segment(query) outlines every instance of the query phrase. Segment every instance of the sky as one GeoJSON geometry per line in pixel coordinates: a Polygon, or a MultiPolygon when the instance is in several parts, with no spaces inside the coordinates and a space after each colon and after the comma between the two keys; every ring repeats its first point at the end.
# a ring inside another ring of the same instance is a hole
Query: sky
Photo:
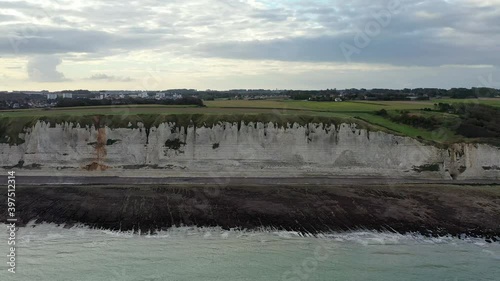
{"type": "Polygon", "coordinates": [[[0,90],[126,89],[131,90],[155,90],[185,88],[222,90],[227,89],[303,89],[350,88],[489,87],[500,88],[500,0],[225,0],[143,0],[137,1],[109,0],[105,1],[87,0],[0,0],[0,90]]]}

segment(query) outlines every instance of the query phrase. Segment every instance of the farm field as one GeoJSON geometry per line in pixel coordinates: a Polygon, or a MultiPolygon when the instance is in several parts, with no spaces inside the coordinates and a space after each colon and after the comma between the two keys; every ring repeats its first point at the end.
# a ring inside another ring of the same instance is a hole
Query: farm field
{"type": "Polygon", "coordinates": [[[427,101],[357,101],[335,102],[316,102],[304,101],[282,100],[226,100],[206,101],[204,102],[207,107],[228,108],[269,108],[281,110],[291,109],[321,111],[352,112],[360,112],[375,111],[383,109],[390,110],[418,110],[424,108],[433,108],[435,103],[478,103],[493,106],[500,107],[500,98],[493,98],[489,99],[438,99],[427,101]]]}
{"type": "Polygon", "coordinates": [[[202,108],[196,107],[183,107],[161,106],[154,106],[140,105],[138,106],[105,106],[89,108],[87,107],[63,108],[57,108],[49,110],[32,109],[9,111],[0,111],[0,118],[5,117],[13,117],[60,116],[75,116],[98,115],[144,115],[157,114],[161,115],[182,114],[250,114],[271,113],[274,109],[250,108],[214,108],[206,107],[202,108]]]}

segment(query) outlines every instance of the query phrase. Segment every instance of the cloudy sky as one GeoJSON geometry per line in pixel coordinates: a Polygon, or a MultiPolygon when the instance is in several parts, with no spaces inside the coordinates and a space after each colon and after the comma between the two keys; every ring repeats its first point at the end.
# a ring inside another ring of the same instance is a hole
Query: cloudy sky
{"type": "Polygon", "coordinates": [[[483,86],[500,88],[500,0],[216,0],[146,0],[128,1],[108,0],[104,1],[88,0],[0,0],[0,90],[125,89],[147,89],[192,88],[201,89],[266,88],[274,89],[371,88],[462,87],[483,86]]]}

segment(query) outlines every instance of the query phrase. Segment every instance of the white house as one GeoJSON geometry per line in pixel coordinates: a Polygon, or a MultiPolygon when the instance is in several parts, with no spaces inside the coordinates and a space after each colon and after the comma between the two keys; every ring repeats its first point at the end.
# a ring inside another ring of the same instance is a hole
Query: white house
{"type": "Polygon", "coordinates": [[[62,97],[65,98],[73,99],[71,98],[73,98],[72,93],[63,93],[62,97]]]}
{"type": "Polygon", "coordinates": [[[49,93],[48,95],[47,93],[47,99],[50,100],[54,100],[58,98],[58,95],[53,93],[49,93]]]}
{"type": "Polygon", "coordinates": [[[161,92],[158,93],[157,92],[155,98],[158,100],[164,99],[165,97],[165,93],[161,92]]]}

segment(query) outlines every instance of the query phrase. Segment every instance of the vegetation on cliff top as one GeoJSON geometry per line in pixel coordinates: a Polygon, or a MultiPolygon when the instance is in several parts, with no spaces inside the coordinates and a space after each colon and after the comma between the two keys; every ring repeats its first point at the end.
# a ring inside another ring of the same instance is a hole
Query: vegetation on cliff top
{"type": "Polygon", "coordinates": [[[420,112],[400,111],[388,112],[383,109],[376,112],[377,115],[396,123],[409,125],[413,128],[421,128],[431,132],[438,133],[438,137],[445,138],[445,133],[455,135],[470,140],[475,140],[478,142],[485,142],[497,145],[500,143],[500,108],[489,106],[482,104],[470,104],[458,103],[454,104],[442,103],[434,104],[434,110],[430,108],[424,108],[420,112]]]}

